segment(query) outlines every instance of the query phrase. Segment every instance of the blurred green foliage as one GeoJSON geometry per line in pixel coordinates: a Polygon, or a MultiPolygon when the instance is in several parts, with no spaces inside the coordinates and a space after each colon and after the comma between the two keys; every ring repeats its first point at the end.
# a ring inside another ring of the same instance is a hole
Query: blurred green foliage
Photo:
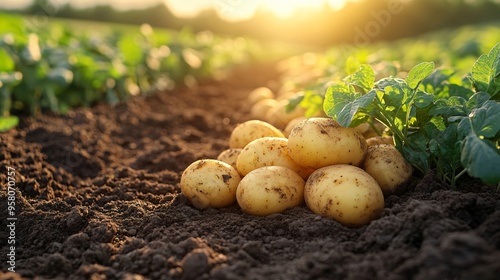
{"type": "Polygon", "coordinates": [[[193,83],[197,78],[208,75],[218,75],[228,70],[229,65],[247,61],[261,51],[256,43],[243,38],[229,39],[216,36],[209,32],[194,33],[187,29],[177,32],[153,28],[146,24],[139,26],[107,25],[95,23],[86,24],[84,29],[75,27],[84,23],[73,21],[57,21],[38,27],[33,26],[20,16],[1,14],[4,24],[0,25],[0,116],[4,124],[13,124],[12,119],[6,119],[13,113],[28,113],[34,116],[44,110],[63,114],[73,107],[87,106],[104,101],[114,104],[135,95],[168,90],[180,83],[193,83]]]}

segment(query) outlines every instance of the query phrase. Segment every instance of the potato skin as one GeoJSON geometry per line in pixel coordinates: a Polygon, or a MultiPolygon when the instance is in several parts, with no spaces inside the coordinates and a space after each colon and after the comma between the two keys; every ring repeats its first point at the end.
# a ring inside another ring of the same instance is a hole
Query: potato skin
{"type": "Polygon", "coordinates": [[[249,93],[247,99],[249,103],[253,105],[260,101],[264,99],[270,99],[274,98],[274,94],[269,88],[265,87],[259,87],[257,88],[256,88],[249,93]]]}
{"type": "Polygon", "coordinates": [[[290,134],[292,130],[295,126],[296,125],[302,121],[308,119],[305,117],[297,117],[299,118],[295,118],[288,123],[283,132],[286,138],[287,137],[290,135],[290,134]]]}
{"type": "Polygon", "coordinates": [[[194,162],[183,171],[180,182],[181,192],[187,197],[194,207],[201,209],[209,207],[216,208],[220,208],[228,206],[234,203],[236,199],[236,190],[241,178],[237,170],[230,165],[221,161],[210,159],[202,159],[194,162]]]}
{"type": "Polygon", "coordinates": [[[395,189],[407,181],[411,176],[413,172],[412,166],[408,163],[394,145],[386,144],[379,144],[368,147],[367,155],[363,163],[362,168],[374,178],[378,183],[386,196],[394,192],[395,189]]]}
{"type": "Polygon", "coordinates": [[[317,214],[327,217],[332,218],[342,224],[351,227],[359,227],[367,224],[378,217],[383,209],[384,205],[384,197],[382,191],[375,180],[361,168],[349,165],[333,165],[318,169],[309,177],[305,185],[304,195],[306,204],[311,211],[317,214]]]}
{"type": "Polygon", "coordinates": [[[233,130],[230,137],[229,142],[229,148],[244,148],[247,144],[256,139],[268,136],[273,137],[280,137],[285,138],[284,134],[278,129],[270,124],[266,122],[258,120],[250,120],[236,126],[233,130]]]}
{"type": "Polygon", "coordinates": [[[357,166],[362,163],[366,153],[367,148],[366,141],[360,132],[352,128],[345,128],[341,126],[331,118],[309,118],[297,124],[290,133],[289,138],[289,145],[290,155],[298,164],[316,169],[327,166],[337,164],[348,164],[357,166]]]}
{"type": "Polygon", "coordinates": [[[237,158],[241,152],[243,150],[238,148],[236,149],[227,149],[223,151],[218,155],[217,160],[227,163],[233,167],[236,168],[236,162],[237,158]]]}
{"type": "Polygon", "coordinates": [[[237,201],[240,207],[245,213],[258,216],[264,216],[282,212],[287,209],[301,205],[304,200],[304,189],[305,181],[297,174],[288,168],[280,166],[267,166],[253,170],[242,179],[238,186],[236,193],[237,201]]]}
{"type": "Polygon", "coordinates": [[[277,105],[267,111],[264,117],[265,120],[274,126],[280,129],[285,129],[288,123],[292,120],[299,117],[304,117],[306,110],[299,106],[295,107],[292,111],[288,112],[286,111],[286,107],[289,103],[288,99],[285,100],[280,100],[277,105]]]}
{"type": "Polygon", "coordinates": [[[255,169],[266,166],[281,166],[289,168],[304,179],[306,179],[314,170],[310,168],[301,166],[298,164],[290,157],[288,147],[288,139],[275,137],[263,137],[250,142],[241,152],[238,157],[236,163],[236,167],[238,171],[243,177],[255,169]]]}
{"type": "Polygon", "coordinates": [[[272,108],[278,105],[278,101],[274,99],[263,99],[254,104],[251,108],[250,112],[253,117],[263,119],[264,115],[265,117],[268,111],[272,108]]]}
{"type": "Polygon", "coordinates": [[[365,122],[366,123],[363,123],[355,127],[352,127],[357,130],[362,134],[368,132],[370,130],[370,126],[369,123],[365,122]]]}
{"type": "Polygon", "coordinates": [[[394,140],[392,136],[376,136],[366,139],[366,140],[368,147],[380,144],[387,144],[394,145],[394,140]]]}

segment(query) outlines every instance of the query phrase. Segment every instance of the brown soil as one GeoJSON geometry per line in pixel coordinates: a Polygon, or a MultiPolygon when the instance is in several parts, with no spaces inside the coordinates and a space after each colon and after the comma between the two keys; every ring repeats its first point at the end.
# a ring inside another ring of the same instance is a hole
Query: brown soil
{"type": "Polygon", "coordinates": [[[355,229],[345,227],[332,220],[315,215],[303,206],[265,217],[256,217],[244,214],[236,205],[222,209],[196,210],[179,191],[180,174],[186,166],[198,159],[215,157],[226,148],[230,132],[236,124],[249,118],[244,96],[253,88],[264,85],[275,86],[279,75],[270,64],[236,69],[229,78],[219,81],[204,81],[193,88],[180,87],[172,92],[141,98],[113,107],[102,105],[89,109],[79,109],[63,117],[45,115],[35,119],[23,118],[18,128],[0,135],[1,224],[0,238],[2,250],[0,279],[38,278],[83,279],[497,279],[500,274],[500,192],[469,179],[461,180],[457,192],[442,183],[431,173],[420,180],[415,179],[406,186],[405,192],[388,197],[381,217],[367,226],[355,229]],[[6,273],[7,234],[7,167],[16,168],[16,262],[15,273],[6,273]]]}

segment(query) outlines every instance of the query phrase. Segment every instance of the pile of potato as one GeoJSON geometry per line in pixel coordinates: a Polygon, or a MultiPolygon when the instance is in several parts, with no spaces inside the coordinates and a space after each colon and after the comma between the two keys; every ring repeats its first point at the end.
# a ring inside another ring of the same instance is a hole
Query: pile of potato
{"type": "Polygon", "coordinates": [[[229,149],[222,152],[217,159],[209,159],[199,160],[190,165],[182,174],[180,184],[182,192],[194,206],[201,209],[209,207],[217,208],[231,205],[236,201],[245,213],[261,216],[277,213],[304,203],[313,213],[332,218],[347,226],[356,227],[365,225],[379,216],[384,206],[384,198],[409,179],[412,173],[411,167],[393,145],[391,137],[371,137],[366,139],[364,135],[370,135],[369,126],[354,128],[344,128],[330,118],[322,117],[308,118],[298,117],[285,137],[285,133],[269,123],[259,120],[252,120],[239,124],[233,131],[229,140],[229,149]]]}

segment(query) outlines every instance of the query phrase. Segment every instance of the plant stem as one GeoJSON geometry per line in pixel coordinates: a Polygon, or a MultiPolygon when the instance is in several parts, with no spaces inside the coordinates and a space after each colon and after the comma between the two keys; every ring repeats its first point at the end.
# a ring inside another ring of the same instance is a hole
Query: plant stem
{"type": "Polygon", "coordinates": [[[466,169],[463,169],[462,171],[457,174],[457,175],[452,177],[452,180],[451,183],[453,191],[455,189],[456,181],[463,175],[467,172],[466,169]]]}
{"type": "Polygon", "coordinates": [[[11,105],[11,97],[10,92],[6,85],[3,85],[0,90],[0,117],[5,117],[9,116],[11,105]]]}
{"type": "Polygon", "coordinates": [[[379,106],[378,106],[379,111],[375,113],[375,115],[376,119],[380,120],[383,124],[387,126],[397,138],[399,138],[401,143],[405,143],[407,139],[406,138],[397,127],[394,126],[393,122],[392,122],[385,116],[381,113],[378,112],[384,112],[384,109],[379,106]]]}
{"type": "Polygon", "coordinates": [[[382,131],[380,131],[376,125],[374,123],[372,118],[370,118],[370,120],[368,122],[370,126],[377,134],[377,135],[381,136],[382,135],[382,131]]]}

